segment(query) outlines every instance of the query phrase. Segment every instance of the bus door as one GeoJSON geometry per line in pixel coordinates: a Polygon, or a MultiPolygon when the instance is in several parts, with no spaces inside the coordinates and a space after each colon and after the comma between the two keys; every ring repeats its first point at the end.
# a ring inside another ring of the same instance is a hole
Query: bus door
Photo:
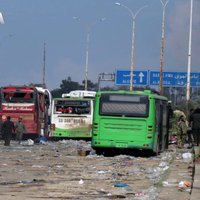
{"type": "Polygon", "coordinates": [[[157,141],[159,149],[159,152],[162,148],[163,132],[162,124],[163,120],[163,110],[162,105],[160,100],[156,100],[156,117],[155,115],[156,119],[156,125],[157,141]]]}
{"type": "Polygon", "coordinates": [[[160,100],[156,100],[156,129],[158,130],[156,130],[158,137],[159,146],[159,150],[163,151],[165,148],[165,146],[167,138],[166,139],[167,135],[167,107],[166,102],[160,100]]]}

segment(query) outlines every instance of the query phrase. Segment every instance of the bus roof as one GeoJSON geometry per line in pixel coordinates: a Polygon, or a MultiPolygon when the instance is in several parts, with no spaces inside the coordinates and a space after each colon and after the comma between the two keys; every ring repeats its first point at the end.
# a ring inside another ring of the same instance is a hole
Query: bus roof
{"type": "Polygon", "coordinates": [[[65,97],[70,98],[85,98],[89,97],[90,98],[94,98],[96,94],[96,92],[92,91],[78,90],[74,90],[76,91],[71,91],[70,93],[66,93],[62,94],[62,98],[67,98],[65,97]]]}
{"type": "Polygon", "coordinates": [[[156,98],[162,99],[167,101],[168,100],[167,97],[160,95],[159,94],[159,93],[154,91],[145,89],[146,90],[138,90],[128,91],[124,90],[112,91],[100,91],[96,93],[100,95],[103,94],[137,94],[150,96],[156,98]]]}

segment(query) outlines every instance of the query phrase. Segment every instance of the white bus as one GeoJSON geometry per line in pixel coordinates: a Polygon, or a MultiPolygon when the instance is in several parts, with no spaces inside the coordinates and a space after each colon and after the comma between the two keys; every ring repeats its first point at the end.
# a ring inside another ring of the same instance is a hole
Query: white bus
{"type": "Polygon", "coordinates": [[[70,93],[66,94],[62,94],[62,98],[57,98],[53,99],[52,103],[51,116],[51,130],[50,137],[55,139],[62,138],[91,138],[91,132],[93,116],[93,112],[94,100],[96,93],[97,92],[91,91],[87,91],[77,90],[75,91],[71,91],[70,93]]]}

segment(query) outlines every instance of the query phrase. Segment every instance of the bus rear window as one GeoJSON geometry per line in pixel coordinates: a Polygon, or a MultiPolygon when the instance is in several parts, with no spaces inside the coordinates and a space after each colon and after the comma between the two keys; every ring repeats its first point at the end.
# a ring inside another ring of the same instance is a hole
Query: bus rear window
{"type": "Polygon", "coordinates": [[[103,94],[100,99],[100,115],[117,116],[137,117],[147,117],[148,115],[148,97],[144,95],[128,94],[103,94]]]}
{"type": "Polygon", "coordinates": [[[74,100],[75,101],[71,100],[55,100],[54,113],[58,113],[73,114],[90,114],[90,101],[74,100]]]}
{"type": "Polygon", "coordinates": [[[29,103],[33,102],[33,92],[19,92],[15,91],[17,92],[4,92],[3,95],[3,102],[10,103],[8,102],[13,103],[29,103]]]}

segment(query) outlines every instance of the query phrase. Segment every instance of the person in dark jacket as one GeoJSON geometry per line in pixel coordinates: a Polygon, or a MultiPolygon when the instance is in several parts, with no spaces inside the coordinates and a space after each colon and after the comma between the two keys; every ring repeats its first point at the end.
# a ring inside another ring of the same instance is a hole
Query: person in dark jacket
{"type": "Polygon", "coordinates": [[[194,138],[192,130],[192,120],[191,122],[192,118],[192,117],[194,110],[195,109],[191,108],[189,114],[188,120],[189,124],[188,125],[188,135],[187,133],[188,136],[187,141],[190,146],[192,146],[194,143],[194,138]]]}
{"type": "Polygon", "coordinates": [[[191,123],[193,135],[194,137],[194,141],[197,146],[199,146],[200,140],[200,108],[198,108],[200,107],[196,108],[191,116],[191,123]]]}
{"type": "Polygon", "coordinates": [[[11,117],[9,116],[7,116],[7,120],[3,123],[2,127],[3,137],[5,142],[4,144],[5,146],[9,146],[10,144],[10,142],[12,138],[12,134],[15,130],[15,128],[14,124],[11,120],[11,117]]]}

